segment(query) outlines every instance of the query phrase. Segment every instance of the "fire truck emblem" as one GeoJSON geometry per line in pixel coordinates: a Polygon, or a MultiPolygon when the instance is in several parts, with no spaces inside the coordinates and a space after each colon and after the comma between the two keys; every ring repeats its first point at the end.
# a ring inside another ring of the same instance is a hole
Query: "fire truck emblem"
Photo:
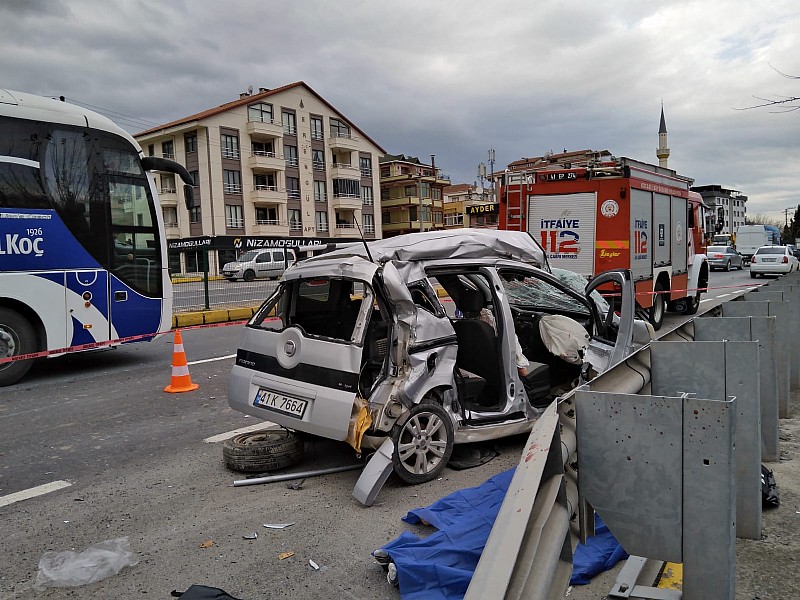
{"type": "Polygon", "coordinates": [[[683,243],[683,233],[680,221],[676,223],[675,232],[676,243],[681,244],[683,243]]]}
{"type": "Polygon", "coordinates": [[[617,215],[619,211],[619,205],[615,200],[611,199],[606,199],[601,205],[601,214],[607,218],[611,218],[617,215]]]}

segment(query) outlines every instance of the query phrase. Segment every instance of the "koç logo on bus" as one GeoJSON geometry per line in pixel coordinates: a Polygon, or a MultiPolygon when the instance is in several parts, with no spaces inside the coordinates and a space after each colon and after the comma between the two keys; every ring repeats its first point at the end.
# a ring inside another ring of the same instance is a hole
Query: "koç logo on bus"
{"type": "Polygon", "coordinates": [[[44,240],[41,236],[42,230],[38,228],[30,229],[26,229],[29,237],[20,237],[20,234],[5,234],[5,238],[0,238],[0,255],[33,255],[40,257],[44,255],[44,250],[42,247],[44,240]]]}

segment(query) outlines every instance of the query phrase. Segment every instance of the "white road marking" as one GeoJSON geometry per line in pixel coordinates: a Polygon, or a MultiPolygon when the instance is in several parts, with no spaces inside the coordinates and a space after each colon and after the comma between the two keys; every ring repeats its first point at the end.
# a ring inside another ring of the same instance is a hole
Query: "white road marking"
{"type": "Polygon", "coordinates": [[[716,297],[718,298],[723,298],[732,295],[732,293],[725,293],[720,295],[716,297]]]}
{"type": "Polygon", "coordinates": [[[60,480],[34,487],[29,489],[7,495],[0,498],[0,508],[23,500],[32,498],[65,488],[72,485],[70,482],[60,480]]]}
{"type": "Polygon", "coordinates": [[[242,433],[246,433],[276,426],[277,424],[267,421],[263,421],[254,425],[238,429],[210,437],[202,440],[207,443],[214,443],[226,440],[234,436],[242,433]]]}
{"type": "Polygon", "coordinates": [[[236,357],[236,354],[218,357],[187,362],[187,365],[191,365],[211,362],[230,359],[236,357]]]}

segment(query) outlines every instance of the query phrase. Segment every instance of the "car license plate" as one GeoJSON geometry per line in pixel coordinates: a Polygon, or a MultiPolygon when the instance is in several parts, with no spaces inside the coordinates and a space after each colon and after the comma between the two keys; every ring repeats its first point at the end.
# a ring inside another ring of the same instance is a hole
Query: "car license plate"
{"type": "Polygon", "coordinates": [[[772,263],[776,262],[776,259],[772,258],[767,258],[763,259],[763,262],[768,262],[772,263]]]}
{"type": "Polygon", "coordinates": [[[257,392],[253,404],[256,406],[295,417],[302,418],[307,407],[308,401],[295,398],[261,388],[257,392]]]}

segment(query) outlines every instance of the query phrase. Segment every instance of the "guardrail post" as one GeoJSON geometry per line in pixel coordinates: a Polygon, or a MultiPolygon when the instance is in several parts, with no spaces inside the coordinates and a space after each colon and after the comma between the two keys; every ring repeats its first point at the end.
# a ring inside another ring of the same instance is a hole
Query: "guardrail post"
{"type": "MultiPolygon", "coordinates": [[[[719,399],[735,397],[736,425],[734,436],[735,467],[736,529],[737,537],[761,540],[761,512],[762,504],[760,486],[761,443],[759,389],[759,347],[756,341],[721,341],[729,332],[719,333],[719,341],[698,341],[698,336],[703,337],[715,322],[733,320],[712,318],[695,328],[695,342],[690,344],[675,342],[655,342],[651,343],[653,393],[660,395],[675,395],[684,390],[691,390],[693,394],[706,398],[719,399]],[[717,356],[722,358],[722,367],[718,363],[717,356]]],[[[742,325],[748,326],[747,319],[737,319],[740,327],[739,337],[749,336],[749,331],[741,333],[742,325]]]]}
{"type": "MultiPolygon", "coordinates": [[[[715,317],[694,320],[695,341],[727,340],[734,341],[757,341],[759,346],[758,369],[758,378],[759,390],[758,397],[760,408],[759,418],[761,427],[760,432],[761,460],[768,462],[779,461],[779,431],[777,375],[774,357],[776,317],[715,317]]],[[[752,369],[750,367],[745,370],[749,373],[752,369]]],[[[743,394],[739,398],[747,398],[743,394]]]]}
{"type": "Polygon", "coordinates": [[[778,397],[779,418],[788,418],[790,401],[790,381],[791,329],[789,323],[791,315],[789,304],[785,302],[753,301],[735,300],[721,304],[723,317],[776,316],[775,339],[775,351],[773,355],[777,371],[778,397]]]}
{"type": "MultiPolygon", "coordinates": [[[[791,360],[790,387],[794,390],[800,390],[800,286],[783,283],[778,279],[766,286],[759,287],[753,292],[745,294],[747,300],[756,301],[760,300],[759,295],[768,292],[782,292],[784,300],[789,302],[791,308],[794,312],[789,322],[784,325],[790,331],[789,335],[792,351],[791,360]]],[[[768,301],[773,298],[763,298],[768,301]]]]}

